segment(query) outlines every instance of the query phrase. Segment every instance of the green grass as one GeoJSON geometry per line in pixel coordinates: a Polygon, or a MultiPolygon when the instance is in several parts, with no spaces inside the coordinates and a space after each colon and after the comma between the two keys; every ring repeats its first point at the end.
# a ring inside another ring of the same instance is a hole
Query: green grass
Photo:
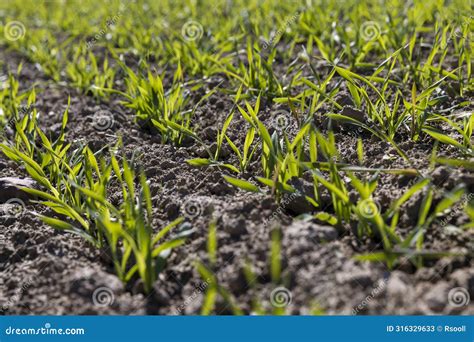
{"type": "MultiPolygon", "coordinates": [[[[22,165],[28,174],[42,186],[44,190],[26,188],[25,191],[41,199],[40,203],[52,210],[56,214],[49,216],[37,214],[45,223],[55,228],[78,235],[111,256],[118,277],[126,283],[133,279],[137,274],[143,282],[145,291],[150,292],[153,284],[164,267],[166,258],[172,249],[185,243],[185,237],[179,236],[169,240],[163,241],[169,231],[182,222],[182,217],[176,220],[156,233],[152,230],[152,208],[150,190],[143,172],[136,174],[134,165],[129,163],[124,156],[119,159],[114,149],[109,152],[108,159],[104,153],[97,159],[96,155],[102,153],[94,153],[86,146],[81,148],[65,142],[65,130],[68,120],[68,111],[64,112],[61,133],[55,141],[51,141],[38,126],[36,109],[29,115],[25,115],[16,125],[15,142],[0,144],[0,148],[4,155],[22,165]],[[122,192],[121,203],[118,207],[109,202],[108,198],[113,190],[111,182],[118,182],[122,192]]],[[[34,91],[30,96],[30,100],[34,101],[34,91]]],[[[117,147],[122,147],[120,141],[117,147]]]]}
{"type": "MultiPolygon", "coordinates": [[[[472,110],[474,88],[472,50],[473,12],[470,1],[456,0],[448,4],[435,0],[408,2],[400,0],[372,1],[272,1],[196,2],[190,1],[130,2],[112,1],[105,7],[93,1],[71,1],[61,7],[49,2],[11,0],[0,4],[0,18],[4,24],[15,20],[24,24],[17,37],[6,25],[0,28],[0,45],[43,73],[49,81],[26,86],[19,82],[25,74],[21,64],[10,70],[6,62],[0,62],[7,76],[0,89],[0,124],[4,130],[0,147],[6,157],[20,164],[41,186],[41,190],[30,190],[53,214],[40,217],[51,226],[79,235],[98,248],[109,250],[117,275],[125,282],[141,278],[148,293],[171,249],[184,243],[184,235],[167,241],[167,232],[181,223],[180,218],[157,232],[154,228],[149,187],[139,164],[118,151],[125,150],[120,140],[97,151],[67,139],[69,112],[64,112],[59,136],[54,141],[41,129],[39,111],[34,107],[46,85],[75,88],[98,104],[113,104],[133,113],[137,128],[157,136],[160,142],[180,148],[195,144],[208,153],[205,157],[196,155],[186,162],[193,167],[221,169],[224,182],[257,196],[271,195],[278,204],[284,196],[296,192],[295,181],[305,179],[313,189],[304,195],[311,208],[306,215],[342,230],[353,225],[359,238],[367,237],[380,246],[378,250],[354,257],[362,261],[382,261],[392,268],[407,258],[418,268],[426,264],[426,260],[452,254],[448,250],[426,250],[426,234],[444,222],[452,209],[469,218],[461,229],[473,229],[474,209],[466,183],[449,190],[436,187],[426,168],[410,159],[411,151],[405,146],[434,146],[432,156],[426,156],[429,172],[439,165],[472,171],[474,117],[472,110]],[[405,166],[401,167],[367,167],[369,146],[380,142],[388,144],[405,166]],[[390,203],[378,203],[385,175],[415,179],[390,203]],[[418,216],[409,229],[400,232],[400,219],[410,198],[423,197],[418,216]],[[340,136],[358,128],[354,147],[357,162],[349,163],[340,136]],[[216,137],[210,144],[203,135],[202,117],[216,121],[216,137]],[[283,111],[294,125],[277,130],[274,123],[283,111]],[[113,187],[121,192],[121,204],[113,205],[109,198],[113,187]],[[210,106],[213,97],[230,104],[221,110],[210,106]]],[[[216,297],[221,296],[235,315],[244,312],[229,291],[217,282],[218,263],[217,222],[210,223],[207,262],[196,261],[198,272],[208,283],[202,314],[214,313],[216,297]]],[[[270,237],[272,285],[284,285],[279,262],[280,236],[270,237]]],[[[246,265],[246,273],[250,278],[252,265],[246,265]]],[[[256,301],[254,311],[264,313],[256,301]]]]}

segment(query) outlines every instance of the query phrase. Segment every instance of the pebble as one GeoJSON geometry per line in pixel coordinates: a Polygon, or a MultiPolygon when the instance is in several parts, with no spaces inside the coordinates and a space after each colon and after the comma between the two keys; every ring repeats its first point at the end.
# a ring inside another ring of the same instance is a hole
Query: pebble
{"type": "Polygon", "coordinates": [[[406,276],[405,274],[399,271],[393,271],[391,274],[390,278],[388,279],[387,288],[387,294],[389,297],[393,297],[395,299],[402,299],[406,294],[408,290],[408,285],[407,285],[405,280],[406,276]]]}
{"type": "Polygon", "coordinates": [[[2,177],[0,180],[0,203],[3,203],[11,199],[19,199],[23,201],[28,201],[29,199],[33,199],[33,196],[19,189],[22,187],[31,188],[37,188],[37,184],[33,179],[29,178],[6,177],[2,177]]]}
{"type": "Polygon", "coordinates": [[[436,312],[441,312],[447,304],[448,298],[448,293],[451,288],[448,283],[444,281],[441,281],[436,284],[425,294],[424,298],[427,305],[430,309],[436,312]]]}
{"type": "Polygon", "coordinates": [[[238,237],[247,234],[247,232],[246,221],[242,214],[237,217],[229,217],[225,214],[222,219],[223,219],[223,224],[224,230],[228,233],[233,237],[238,237]]]}
{"type": "Polygon", "coordinates": [[[124,289],[122,283],[117,276],[102,271],[89,268],[83,268],[78,270],[71,280],[69,286],[69,292],[78,294],[86,298],[89,297],[92,301],[92,296],[97,289],[102,288],[106,289],[116,295],[122,293],[124,289]]]}
{"type": "Polygon", "coordinates": [[[296,220],[286,229],[286,235],[290,238],[301,238],[313,240],[315,242],[326,242],[335,240],[338,236],[338,232],[334,227],[321,225],[312,222],[296,220]]]}
{"type": "Polygon", "coordinates": [[[358,121],[362,123],[365,123],[367,119],[366,113],[354,107],[350,106],[344,106],[341,112],[341,116],[342,115],[349,117],[358,121]]]}

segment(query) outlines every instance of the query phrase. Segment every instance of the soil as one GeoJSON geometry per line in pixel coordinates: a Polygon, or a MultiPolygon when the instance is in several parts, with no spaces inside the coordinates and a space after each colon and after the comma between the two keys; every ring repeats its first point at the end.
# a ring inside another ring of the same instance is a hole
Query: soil
{"type": "MultiPolygon", "coordinates": [[[[358,238],[354,224],[337,228],[296,216],[306,209],[295,199],[279,207],[270,194],[252,194],[238,190],[226,183],[222,176],[229,173],[217,168],[196,168],[187,164],[185,160],[204,156],[202,148],[191,141],[180,147],[160,144],[160,137],[132,122],[133,113],[121,105],[117,97],[100,103],[65,84],[55,84],[31,63],[25,62],[20,77],[21,89],[30,89],[34,83],[38,93],[36,107],[41,114],[40,121],[44,130],[54,134],[59,132],[62,112],[66,109],[68,95],[71,99],[68,139],[74,142],[86,142],[96,151],[122,134],[127,152],[137,154],[150,182],[153,196],[154,223],[157,230],[171,220],[184,215],[194,231],[187,243],[172,253],[151,294],[145,295],[139,281],[125,287],[115,275],[105,252],[96,249],[80,238],[53,229],[39,221],[32,213],[45,211],[40,204],[29,202],[18,217],[0,216],[0,312],[7,315],[18,314],[86,315],[105,314],[130,315],[155,314],[199,314],[207,281],[200,277],[194,266],[196,259],[207,264],[206,242],[209,222],[214,218],[218,220],[218,260],[215,270],[220,284],[231,292],[246,315],[252,312],[252,303],[257,299],[265,309],[271,310],[270,296],[276,285],[271,282],[269,260],[272,229],[280,229],[282,236],[283,277],[291,294],[291,302],[287,307],[289,314],[310,314],[318,307],[326,314],[474,314],[474,303],[458,307],[449,303],[448,294],[453,288],[462,287],[474,298],[473,230],[462,230],[454,227],[468,222],[468,218],[458,213],[451,216],[450,224],[444,227],[435,222],[426,234],[425,249],[460,252],[465,256],[436,258],[417,270],[408,260],[391,270],[381,262],[370,263],[355,261],[354,256],[382,249],[377,238],[358,238]],[[247,261],[257,278],[252,286],[248,286],[242,271],[247,261]],[[98,119],[106,117],[107,130],[98,130],[98,119]],[[107,288],[103,298],[97,298],[96,289],[107,288]]],[[[338,127],[335,136],[344,162],[357,165],[356,141],[359,136],[363,139],[366,156],[364,166],[392,168],[414,167],[424,175],[432,175],[440,192],[450,190],[462,181],[468,184],[469,192],[474,192],[474,176],[467,170],[438,166],[433,172],[430,168],[430,156],[433,146],[430,140],[415,143],[401,140],[397,142],[409,158],[409,164],[399,156],[393,147],[351,127],[338,127]]],[[[193,125],[208,144],[212,144],[232,105],[223,95],[216,92],[196,114],[193,125]]],[[[383,211],[409,187],[413,179],[407,176],[382,174],[375,197],[383,211]]],[[[421,195],[416,195],[405,204],[398,229],[402,235],[416,224],[421,195]]],[[[27,177],[25,170],[0,155],[0,177],[27,177]]],[[[0,57],[6,64],[3,71],[15,70],[23,57],[1,48],[0,57]]],[[[262,120],[270,127],[273,113],[279,111],[279,106],[268,101],[262,101],[262,120]]],[[[245,121],[236,115],[229,133],[232,139],[242,137],[245,121]]],[[[457,151],[446,145],[439,145],[439,154],[455,158],[457,151]]],[[[231,314],[230,306],[219,300],[216,314],[231,314]]],[[[220,83],[220,76],[215,76],[208,86],[220,83]]],[[[234,157],[224,150],[224,158],[231,162],[234,157]]],[[[258,170],[259,161],[255,161],[249,170],[258,170]]]]}

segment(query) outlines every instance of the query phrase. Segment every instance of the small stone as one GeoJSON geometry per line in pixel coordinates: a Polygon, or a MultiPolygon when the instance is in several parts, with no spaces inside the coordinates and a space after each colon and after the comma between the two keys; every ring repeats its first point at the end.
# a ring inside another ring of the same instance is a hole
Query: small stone
{"type": "Polygon", "coordinates": [[[296,220],[290,226],[285,229],[287,237],[297,239],[303,238],[305,240],[309,240],[315,242],[326,242],[335,240],[338,236],[338,232],[334,227],[330,226],[325,226],[317,224],[312,222],[296,220]]]}
{"type": "Polygon", "coordinates": [[[342,272],[338,272],[336,275],[336,280],[340,283],[346,283],[351,285],[352,287],[357,286],[367,287],[373,284],[371,272],[369,270],[357,269],[356,270],[347,272],[346,271],[342,272]]]}
{"type": "MultiPolygon", "coordinates": [[[[466,186],[473,186],[474,184],[474,175],[470,174],[463,174],[461,177],[460,181],[466,184],[466,186]]],[[[469,195],[468,197],[470,197],[469,195]]]]}
{"type": "Polygon", "coordinates": [[[435,269],[430,267],[422,267],[417,270],[415,274],[415,278],[420,281],[429,281],[439,279],[440,277],[437,273],[435,269]]]}
{"type": "Polygon", "coordinates": [[[284,208],[293,213],[297,215],[298,215],[311,212],[314,208],[306,199],[304,195],[298,194],[291,194],[285,193],[282,197],[282,203],[284,203],[284,208]]]}
{"type": "Polygon", "coordinates": [[[217,109],[224,109],[225,107],[225,103],[222,101],[217,101],[215,105],[217,109]]]}
{"type": "Polygon", "coordinates": [[[231,154],[231,150],[226,146],[228,145],[225,145],[221,146],[221,148],[219,156],[221,158],[226,158],[231,154]]]}
{"type": "Polygon", "coordinates": [[[221,195],[231,193],[234,191],[234,188],[227,183],[221,181],[210,185],[209,188],[211,194],[216,195],[221,195]]]}
{"type": "Polygon", "coordinates": [[[401,175],[398,179],[398,184],[403,187],[406,186],[407,186],[415,179],[415,175],[408,174],[406,175],[401,175]]]}
{"type": "Polygon", "coordinates": [[[310,212],[314,209],[313,205],[307,201],[305,196],[312,197],[313,185],[309,182],[302,179],[294,178],[287,183],[297,190],[293,193],[284,193],[281,200],[280,205],[283,209],[287,210],[297,215],[310,212]]]}
{"type": "Polygon", "coordinates": [[[25,242],[29,237],[29,235],[23,230],[18,230],[14,232],[12,240],[13,240],[14,244],[23,245],[25,242]]]}
{"type": "Polygon", "coordinates": [[[216,139],[217,135],[217,130],[214,126],[210,126],[205,129],[204,129],[203,133],[204,137],[208,140],[213,141],[216,139]]]}
{"type": "Polygon", "coordinates": [[[179,165],[179,164],[171,160],[164,160],[160,162],[160,166],[161,170],[164,169],[170,169],[174,167],[179,165]]]}
{"type": "Polygon", "coordinates": [[[215,154],[217,150],[218,146],[216,142],[215,142],[211,144],[208,148],[212,155],[216,155],[215,154]]]}
{"type": "Polygon", "coordinates": [[[166,173],[162,178],[163,183],[164,182],[168,182],[176,178],[176,174],[173,172],[168,172],[170,173],[166,173]]]}
{"type": "Polygon", "coordinates": [[[224,230],[228,233],[233,237],[239,237],[243,235],[247,234],[246,222],[244,217],[241,215],[235,218],[230,218],[227,215],[223,216],[223,224],[224,230]]]}
{"type": "Polygon", "coordinates": [[[317,239],[322,242],[326,242],[335,240],[338,236],[338,232],[337,231],[334,227],[330,226],[318,225],[315,224],[313,227],[314,231],[314,233],[317,239]]]}
{"type": "Polygon", "coordinates": [[[443,166],[439,166],[434,170],[433,171],[431,175],[433,179],[433,182],[438,185],[442,185],[449,177],[450,175],[450,171],[447,167],[443,166]]]}
{"type": "Polygon", "coordinates": [[[197,156],[201,158],[209,158],[209,154],[207,149],[204,147],[198,147],[195,151],[197,156]]]}
{"type": "Polygon", "coordinates": [[[83,268],[78,271],[73,276],[69,286],[69,292],[77,294],[85,298],[89,298],[92,302],[93,298],[94,292],[103,290],[104,294],[106,292],[110,295],[111,292],[114,296],[122,293],[124,289],[121,281],[115,275],[104,272],[103,271],[89,268],[83,268]]]}
{"type": "Polygon", "coordinates": [[[474,274],[472,273],[471,273],[468,280],[468,287],[469,291],[471,294],[474,293],[474,274]]]}
{"type": "Polygon", "coordinates": [[[0,203],[4,203],[11,199],[19,199],[23,201],[27,201],[34,198],[35,197],[19,189],[23,187],[30,188],[37,188],[37,184],[33,179],[29,178],[5,177],[0,178],[0,203]]]}
{"type": "Polygon", "coordinates": [[[343,107],[346,106],[354,106],[354,102],[349,93],[345,92],[341,92],[337,94],[335,98],[335,102],[339,104],[339,105],[343,107]]]}
{"type": "Polygon", "coordinates": [[[166,305],[168,304],[170,300],[170,296],[162,286],[161,282],[156,282],[153,286],[153,290],[152,295],[155,302],[159,305],[166,305]]]}
{"type": "Polygon", "coordinates": [[[171,202],[166,205],[165,210],[169,219],[173,219],[177,217],[179,215],[180,207],[177,203],[171,202]]]}
{"type": "Polygon", "coordinates": [[[31,259],[35,259],[38,255],[37,247],[36,246],[32,246],[27,248],[28,257],[31,259]]]}
{"type": "Polygon", "coordinates": [[[243,269],[239,269],[239,270],[236,275],[233,275],[233,279],[230,282],[230,288],[233,294],[237,295],[245,293],[245,292],[248,288],[248,284],[246,279],[245,274],[243,269]]]}
{"type": "Polygon", "coordinates": [[[471,290],[474,290],[474,271],[467,271],[464,269],[458,269],[450,275],[450,278],[455,281],[456,286],[461,287],[468,288],[470,284],[471,286],[471,290]]]}
{"type": "Polygon", "coordinates": [[[448,294],[450,287],[448,283],[444,281],[440,281],[435,285],[425,294],[424,298],[426,303],[430,309],[436,312],[441,312],[447,304],[448,298],[448,294]]]}
{"type": "Polygon", "coordinates": [[[8,261],[9,258],[13,255],[14,251],[12,249],[8,248],[2,248],[0,251],[0,263],[4,263],[4,262],[8,261]]]}
{"type": "Polygon", "coordinates": [[[275,205],[275,203],[274,199],[270,196],[266,197],[261,200],[261,208],[264,209],[274,209],[275,205]]]}
{"type": "Polygon", "coordinates": [[[341,112],[342,115],[349,117],[358,121],[362,123],[365,123],[367,118],[365,112],[351,106],[344,106],[341,112]]]}
{"type": "Polygon", "coordinates": [[[20,246],[12,256],[11,259],[12,262],[19,262],[23,260],[26,256],[27,254],[27,250],[25,246],[20,246]]]}
{"type": "Polygon", "coordinates": [[[388,279],[387,288],[387,295],[390,297],[396,298],[400,299],[404,297],[408,290],[408,285],[407,285],[405,280],[406,276],[405,274],[399,271],[393,271],[391,274],[390,278],[388,279]]]}
{"type": "Polygon", "coordinates": [[[142,279],[138,279],[134,284],[132,288],[132,293],[135,295],[140,294],[145,292],[144,284],[142,279]]]}

